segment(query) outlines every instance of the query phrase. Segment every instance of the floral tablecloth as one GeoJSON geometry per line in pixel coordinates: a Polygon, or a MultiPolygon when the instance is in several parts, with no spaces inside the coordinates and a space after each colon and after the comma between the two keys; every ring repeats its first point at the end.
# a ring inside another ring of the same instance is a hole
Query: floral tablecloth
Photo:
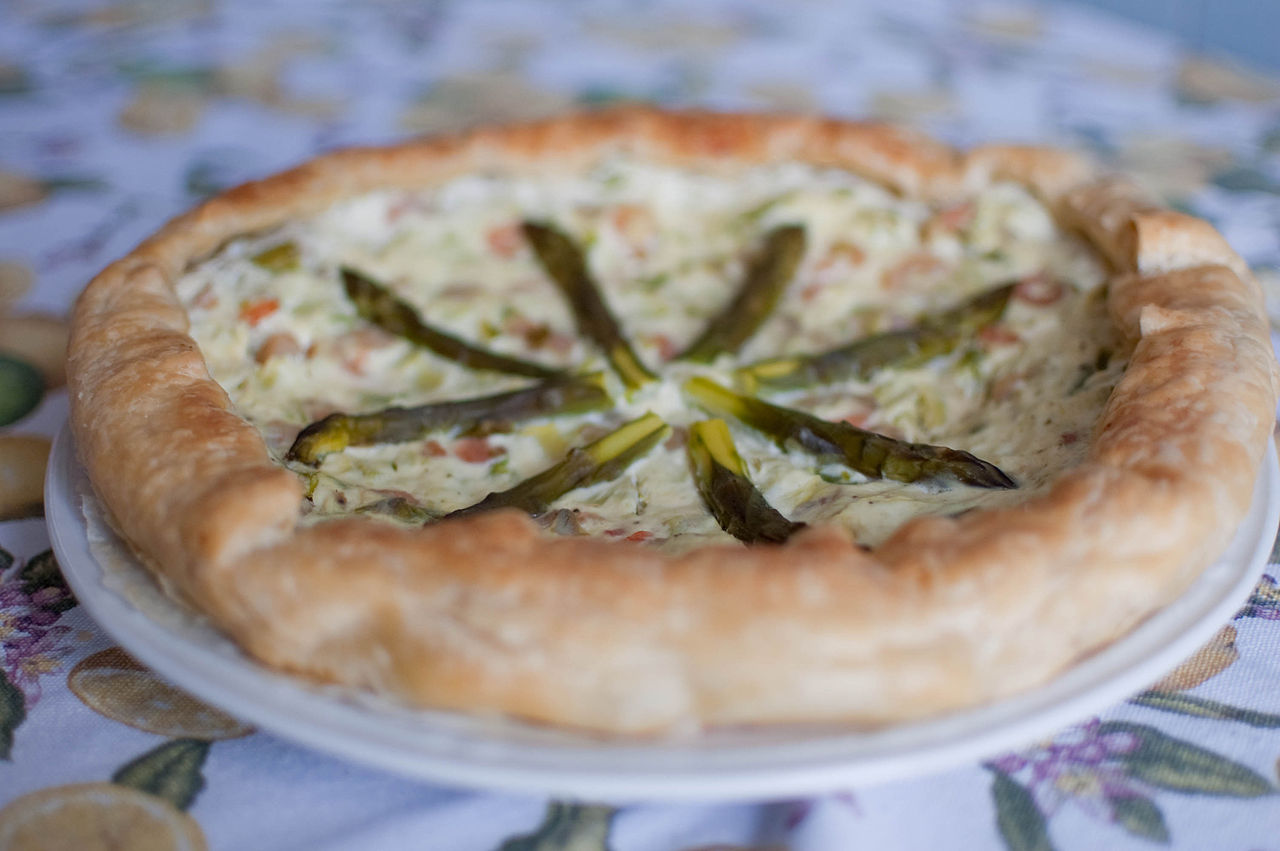
{"type": "Polygon", "coordinates": [[[451,849],[566,851],[720,848],[1087,849],[1103,848],[1280,849],[1280,596],[1274,564],[1247,604],[1194,659],[1143,694],[1026,749],[936,775],[806,799],[724,805],[609,806],[453,789],[402,779],[301,749],[190,699],[133,661],[90,621],[62,582],[40,515],[39,478],[50,438],[65,419],[61,350],[68,306],[86,279],[169,217],[211,193],[334,147],[625,100],[731,108],[806,110],[904,120],[960,145],[990,139],[1044,141],[1081,148],[1135,174],[1171,202],[1214,220],[1275,294],[1280,262],[1280,83],[1220,62],[1188,55],[1164,36],[1079,7],[894,0],[570,2],[292,2],[257,0],[127,0],[47,3],[15,0],[0,6],[0,425],[0,560],[0,848],[451,849]]]}

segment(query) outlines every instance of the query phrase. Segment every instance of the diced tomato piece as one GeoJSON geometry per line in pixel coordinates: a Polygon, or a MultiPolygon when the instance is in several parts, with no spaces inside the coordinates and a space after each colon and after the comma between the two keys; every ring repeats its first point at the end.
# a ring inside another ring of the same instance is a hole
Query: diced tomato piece
{"type": "Polygon", "coordinates": [[[279,300],[273,297],[267,297],[243,302],[240,308],[240,319],[247,322],[252,326],[256,325],[279,309],[280,305],[279,300]]]}
{"type": "Polygon", "coordinates": [[[801,300],[807,303],[814,301],[825,288],[823,285],[815,282],[807,285],[802,288],[800,294],[801,300]]]}
{"type": "Polygon", "coordinates": [[[633,256],[639,258],[646,256],[655,243],[658,230],[658,225],[650,209],[642,205],[634,204],[620,204],[613,208],[610,219],[614,229],[621,237],[633,256]]]}
{"type": "Polygon", "coordinates": [[[522,337],[526,346],[532,350],[548,349],[558,353],[566,353],[572,349],[576,338],[553,330],[546,322],[539,322],[520,314],[514,314],[505,318],[502,323],[502,329],[505,333],[522,337]]]}
{"type": "Polygon", "coordinates": [[[635,542],[641,542],[653,537],[653,532],[645,530],[641,530],[628,535],[624,540],[635,542]]]}
{"type": "Polygon", "coordinates": [[[192,301],[193,306],[203,309],[209,309],[217,306],[220,301],[212,284],[206,284],[195,296],[192,301]]]}
{"type": "Polygon", "coordinates": [[[397,338],[377,327],[365,327],[346,332],[336,337],[319,340],[311,344],[306,351],[307,359],[318,357],[338,362],[345,370],[354,375],[361,376],[366,374],[370,352],[396,344],[397,338]]]}
{"type": "Polygon", "coordinates": [[[854,267],[861,265],[865,260],[865,252],[856,244],[845,241],[841,241],[832,245],[826,254],[817,263],[815,268],[819,271],[824,271],[839,265],[854,267]]]}
{"type": "Polygon", "coordinates": [[[985,326],[978,331],[977,335],[980,341],[988,347],[992,347],[1015,344],[1020,342],[1021,338],[1016,332],[1004,325],[998,323],[985,326]]]}
{"type": "Polygon", "coordinates": [[[917,251],[907,255],[898,262],[884,271],[881,281],[881,288],[892,291],[915,291],[929,285],[950,273],[951,267],[941,259],[927,252],[917,251]]]}
{"type": "Polygon", "coordinates": [[[604,535],[611,537],[620,537],[626,534],[627,530],[621,527],[613,528],[604,531],[604,535]]]}
{"type": "Polygon", "coordinates": [[[926,239],[936,235],[955,234],[969,227],[974,220],[976,208],[973,202],[964,202],[943,209],[934,214],[924,225],[924,235],[926,239]]]}
{"type": "Polygon", "coordinates": [[[389,224],[396,222],[406,214],[411,211],[421,206],[419,200],[413,195],[409,193],[404,193],[395,199],[388,207],[386,217],[389,224]]]}
{"type": "Polygon", "coordinates": [[[463,437],[455,441],[453,448],[454,454],[463,461],[470,463],[480,463],[506,453],[506,449],[502,447],[493,445],[486,437],[463,437]]]}
{"type": "Polygon", "coordinates": [[[687,444],[688,440],[688,429],[683,426],[673,426],[670,435],[664,442],[664,449],[673,450],[684,448],[687,444]]]}
{"type": "Polygon", "coordinates": [[[262,365],[273,358],[295,356],[302,354],[301,345],[293,335],[287,332],[279,332],[269,336],[258,348],[254,356],[256,362],[262,365]]]}
{"type": "Polygon", "coordinates": [[[533,350],[543,346],[552,333],[549,325],[543,322],[537,322],[525,316],[517,314],[506,318],[503,322],[503,329],[510,334],[522,337],[526,345],[533,350]]]}
{"type": "Polygon", "coordinates": [[[551,332],[549,326],[544,323],[536,323],[527,330],[523,335],[524,341],[527,346],[532,349],[537,349],[545,345],[550,338],[551,332]]]}
{"type": "Polygon", "coordinates": [[[656,234],[657,224],[650,209],[644,206],[636,204],[621,204],[614,208],[611,218],[615,229],[634,247],[639,247],[650,239],[656,234]]]}
{"type": "Polygon", "coordinates": [[[558,332],[554,332],[549,333],[543,342],[543,347],[557,354],[566,354],[571,351],[576,341],[575,337],[558,332]]]}
{"type": "Polygon", "coordinates": [[[664,361],[668,361],[675,357],[678,352],[678,348],[668,335],[662,334],[657,334],[650,337],[650,341],[657,349],[660,360],[664,361]]]}
{"type": "Polygon", "coordinates": [[[444,457],[448,455],[447,449],[437,440],[431,440],[426,443],[424,450],[425,454],[430,457],[444,457]]]}
{"type": "Polygon", "coordinates": [[[991,398],[997,402],[1003,401],[1011,396],[1024,384],[1026,376],[1020,373],[1014,373],[1003,376],[995,381],[991,387],[991,398]]]}
{"type": "Polygon", "coordinates": [[[870,411],[864,410],[858,410],[849,413],[839,418],[842,421],[859,428],[863,427],[870,417],[870,411]]]}
{"type": "Polygon", "coordinates": [[[1013,296],[1018,299],[1029,304],[1040,306],[1051,304],[1062,298],[1065,293],[1065,286],[1060,282],[1044,274],[1037,274],[1025,278],[1018,282],[1014,289],[1013,296]]]}
{"type": "Polygon", "coordinates": [[[514,257],[520,250],[524,243],[524,238],[517,223],[510,223],[490,228],[486,233],[486,240],[489,247],[494,253],[501,257],[508,258],[514,257]]]}
{"type": "Polygon", "coordinates": [[[623,233],[627,233],[633,227],[645,224],[650,217],[646,208],[635,204],[620,204],[614,208],[612,215],[613,224],[616,229],[623,233]]]}
{"type": "Polygon", "coordinates": [[[811,302],[819,297],[824,289],[834,284],[842,284],[850,273],[863,264],[866,258],[865,252],[857,245],[850,242],[842,241],[834,244],[828,250],[814,265],[812,280],[804,284],[800,292],[801,299],[807,302],[811,302]]]}

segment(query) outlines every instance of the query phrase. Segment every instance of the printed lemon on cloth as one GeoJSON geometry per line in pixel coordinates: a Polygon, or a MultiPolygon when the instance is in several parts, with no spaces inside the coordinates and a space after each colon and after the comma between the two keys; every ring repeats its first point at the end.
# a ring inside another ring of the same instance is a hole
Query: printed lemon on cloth
{"type": "Polygon", "coordinates": [[[100,714],[140,730],[168,737],[183,737],[208,741],[241,737],[253,732],[253,728],[171,686],[155,674],[138,663],[119,648],[113,647],[87,657],[75,666],[68,676],[68,686],[82,702],[100,714]]]}
{"type": "Polygon", "coordinates": [[[198,824],[189,816],[162,798],[120,785],[103,782],[62,786],[41,790],[19,798],[0,811],[0,847],[8,851],[45,851],[49,849],[74,849],[80,851],[201,851],[208,847],[198,824]]]}
{"type": "Polygon", "coordinates": [[[0,435],[0,521],[40,516],[43,509],[43,487],[45,468],[52,444],[48,438],[38,435],[0,435]]]}
{"type": "Polygon", "coordinates": [[[1151,686],[1152,691],[1177,691],[1195,688],[1225,670],[1239,658],[1239,652],[1235,645],[1237,630],[1233,625],[1226,625],[1210,641],[1189,659],[1151,686]]]}
{"type": "Polygon", "coordinates": [[[57,388],[65,384],[65,366],[68,331],[66,320],[58,316],[39,313],[28,313],[4,316],[0,314],[0,355],[24,362],[36,370],[42,378],[46,390],[57,388]]]}

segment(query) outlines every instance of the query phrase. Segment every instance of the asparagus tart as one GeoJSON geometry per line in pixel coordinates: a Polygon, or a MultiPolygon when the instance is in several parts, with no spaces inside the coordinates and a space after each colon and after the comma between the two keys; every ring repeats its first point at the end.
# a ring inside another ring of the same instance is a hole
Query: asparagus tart
{"type": "Polygon", "coordinates": [[[990,701],[1044,681],[1177,597],[1223,548],[1247,507],[1272,426],[1277,380],[1259,289],[1241,260],[1206,222],[1163,208],[1069,153],[997,144],[961,153],[901,128],[812,118],[664,112],[636,107],[329,155],[219,196],[172,222],[92,281],[77,304],[69,363],[74,436],[97,495],[125,540],[174,590],[265,665],[421,705],[629,735],[708,725],[835,721],[857,725],[901,722],[990,701]]]}

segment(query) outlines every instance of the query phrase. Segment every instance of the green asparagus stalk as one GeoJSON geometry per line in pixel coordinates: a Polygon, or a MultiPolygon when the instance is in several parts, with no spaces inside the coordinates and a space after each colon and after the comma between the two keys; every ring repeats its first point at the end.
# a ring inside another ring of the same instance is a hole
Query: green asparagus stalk
{"type": "Polygon", "coordinates": [[[252,263],[272,273],[279,273],[299,269],[301,256],[300,249],[294,241],[286,241],[273,246],[254,255],[250,259],[252,263]]]}
{"type": "Polygon", "coordinates": [[[639,359],[625,338],[617,321],[604,302],[596,283],[590,275],[582,252],[567,235],[550,225],[528,221],[522,224],[523,232],[544,270],[566,297],[574,314],[580,332],[601,348],[629,391],[657,378],[639,359]]]}
{"type": "Polygon", "coordinates": [[[549,378],[564,375],[563,370],[500,354],[468,343],[438,328],[426,324],[412,306],[396,297],[391,291],[362,273],[348,267],[343,267],[341,273],[346,291],[361,317],[388,332],[406,339],[439,355],[467,367],[538,378],[549,378]]]}
{"type": "Polygon", "coordinates": [[[423,524],[440,518],[439,514],[407,498],[400,496],[393,496],[360,507],[354,510],[358,514],[367,514],[388,516],[406,523],[423,524]]]}
{"type": "Polygon", "coordinates": [[[565,458],[553,466],[505,491],[491,493],[478,503],[451,513],[446,518],[464,516],[504,507],[515,507],[535,515],[545,512],[552,502],[572,490],[616,478],[635,460],[642,456],[670,433],[670,429],[657,415],[650,413],[623,425],[593,442],[570,450],[565,458]]]}
{"type": "Polygon", "coordinates": [[[704,501],[722,529],[745,543],[767,542],[780,544],[806,524],[791,521],[771,506],[749,479],[746,466],[737,452],[724,419],[713,419],[694,423],[690,429],[688,451],[692,463],[695,482],[704,501]]]}
{"type": "Polygon", "coordinates": [[[795,444],[828,462],[839,462],[870,478],[883,478],[904,482],[932,483],[952,480],[983,488],[1014,488],[1017,484],[999,468],[964,451],[939,446],[901,441],[842,422],[830,422],[811,415],[738,394],[707,379],[699,377],[688,380],[684,390],[706,409],[719,416],[730,416],[773,439],[780,447],[795,444]]]}
{"type": "Polygon", "coordinates": [[[394,407],[366,414],[335,413],[305,427],[288,450],[286,459],[317,467],[325,455],[353,446],[402,442],[419,439],[432,432],[452,428],[493,431],[508,423],[539,417],[575,413],[606,407],[610,401],[601,372],[584,376],[552,378],[527,388],[496,394],[406,408],[394,407]]]}
{"type": "Polygon", "coordinates": [[[749,393],[762,388],[788,389],[856,378],[866,380],[876,371],[885,367],[913,367],[953,351],[983,327],[997,320],[1003,313],[1014,288],[1014,284],[1006,284],[983,292],[951,309],[921,316],[913,327],[868,336],[849,344],[822,353],[775,358],[757,362],[737,370],[737,378],[749,393]]]}
{"type": "Polygon", "coordinates": [[[790,281],[805,251],[806,233],[801,225],[785,225],[773,229],[766,235],[763,248],[749,267],[738,293],[720,314],[711,319],[702,333],[678,358],[708,364],[722,353],[734,353],[752,336],[773,310],[790,281]]]}

